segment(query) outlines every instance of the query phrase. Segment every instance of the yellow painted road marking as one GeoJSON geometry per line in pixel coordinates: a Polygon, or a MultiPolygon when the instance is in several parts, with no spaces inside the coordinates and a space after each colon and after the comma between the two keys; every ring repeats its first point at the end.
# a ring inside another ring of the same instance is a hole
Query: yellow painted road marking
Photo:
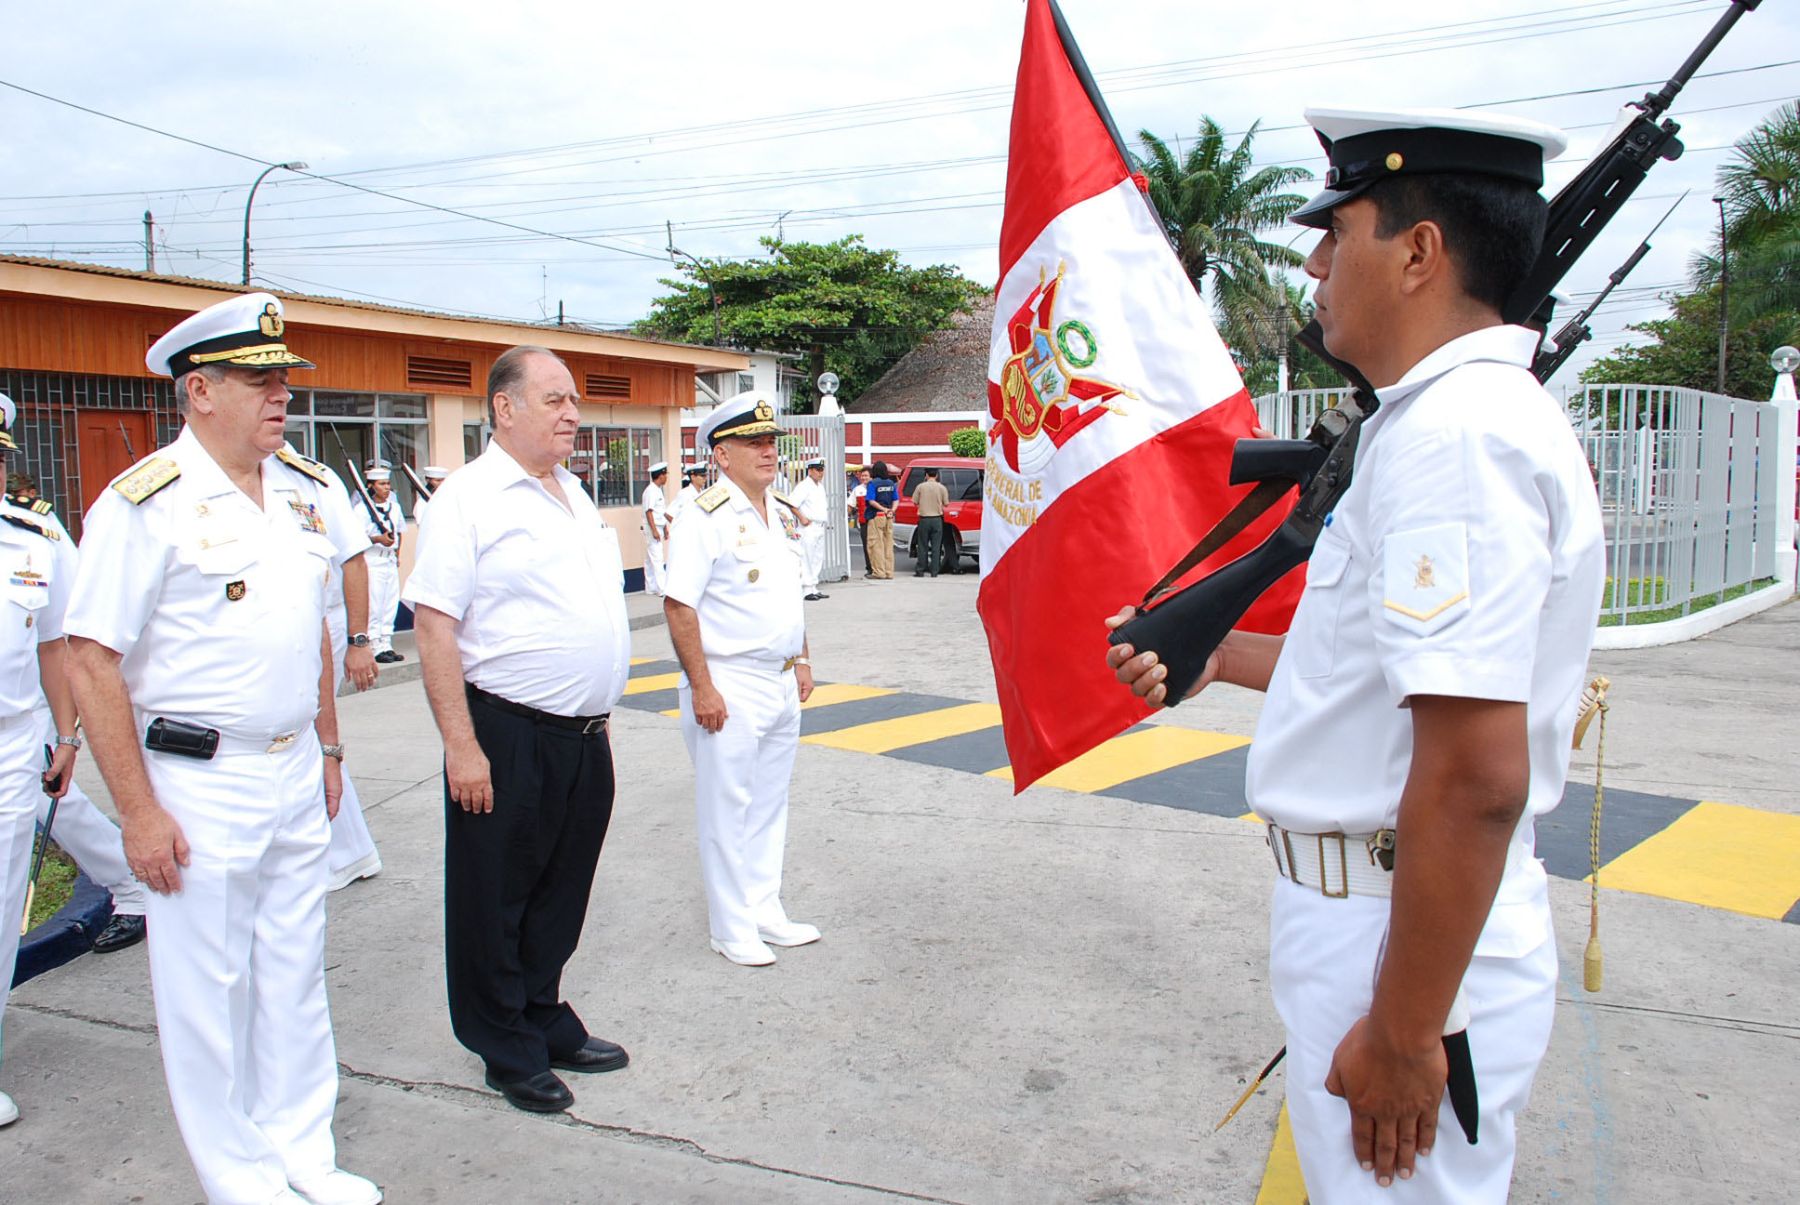
{"type": "Polygon", "coordinates": [[[1261,1186],[1255,1201],[1256,1205],[1307,1205],[1307,1192],[1295,1148],[1287,1106],[1285,1100],[1279,1113],[1276,1131],[1269,1154],[1261,1186]]]}
{"type": "Polygon", "coordinates": [[[630,666],[636,666],[646,664],[659,659],[648,657],[635,657],[630,659],[630,666]]]}
{"type": "Polygon", "coordinates": [[[1702,801],[1666,828],[1607,864],[1601,871],[1601,885],[1779,920],[1800,900],[1800,816],[1762,811],[1742,806],[1702,801]]]}
{"type": "Polygon", "coordinates": [[[983,703],[970,703],[801,737],[803,743],[876,754],[960,735],[996,726],[1001,722],[998,705],[983,703]]]}
{"type": "Polygon", "coordinates": [[[679,672],[644,676],[629,679],[623,694],[629,696],[676,688],[680,676],[679,672]]]}
{"type": "Polygon", "coordinates": [[[898,692],[892,689],[862,686],[845,683],[825,683],[816,685],[810,697],[801,706],[806,709],[890,695],[898,692]]]}
{"type": "MultiPolygon", "coordinates": [[[[1055,787],[1082,792],[1098,792],[1127,781],[1169,769],[1250,744],[1249,738],[1171,726],[1156,726],[1118,736],[1038,779],[1034,785],[1055,787]]],[[[1010,766],[988,772],[988,776],[1014,780],[1010,766]]]]}

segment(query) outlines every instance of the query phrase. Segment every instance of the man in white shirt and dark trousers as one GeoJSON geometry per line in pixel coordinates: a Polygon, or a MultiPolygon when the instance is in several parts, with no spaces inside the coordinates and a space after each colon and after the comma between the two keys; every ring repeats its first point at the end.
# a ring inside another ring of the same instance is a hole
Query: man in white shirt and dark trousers
{"type": "Polygon", "coordinates": [[[405,525],[403,510],[392,495],[391,470],[383,464],[368,470],[364,476],[369,492],[361,509],[370,546],[364,558],[368,566],[369,588],[369,634],[375,662],[394,663],[404,660],[404,655],[393,649],[392,642],[400,595],[399,551],[405,525]]]}
{"type": "MultiPolygon", "coordinates": [[[[1246,775],[1249,804],[1266,824],[1278,874],[1272,902],[1270,984],[1287,1032],[1287,1099],[1297,1148],[1311,1201],[1497,1203],[1508,1199],[1517,1121],[1550,1036],[1558,972],[1544,868],[1534,854],[1534,821],[1559,803],[1602,588],[1605,548],[1594,483],[1565,413],[1530,374],[1537,334],[1502,322],[1501,309],[1535,260],[1544,233],[1543,160],[1566,145],[1561,132],[1528,121],[1471,113],[1307,111],[1333,163],[1329,188],[1292,218],[1327,231],[1308,259],[1326,350],[1368,377],[1380,404],[1362,428],[1352,480],[1312,553],[1305,593],[1286,637],[1230,633],[1201,676],[1267,691],[1246,775]]],[[[1121,645],[1108,660],[1149,702],[1160,702],[1162,665],[1121,645]]]]}
{"type": "Polygon", "coordinates": [[[236,296],[184,320],[152,346],[145,360],[152,372],[171,377],[185,425],[178,439],[116,479],[88,511],[81,566],[68,613],[71,677],[98,764],[119,812],[130,870],[149,888],[149,959],[159,1038],[174,1114],[209,1203],[375,1205],[383,1195],[372,1182],[337,1169],[331,1125],[339,1085],[323,967],[328,826],[341,792],[334,685],[324,610],[328,575],[361,533],[332,522],[324,502],[329,472],[285,445],[288,368],[313,366],[285,348],[281,302],[267,293],[236,296]]]}
{"type": "MultiPolygon", "coordinates": [[[[0,603],[0,972],[0,1026],[12,976],[26,903],[36,823],[46,792],[60,796],[69,788],[79,741],[75,701],[65,671],[64,615],[76,574],[76,552],[53,516],[19,509],[9,501],[0,501],[0,554],[8,574],[4,601],[0,603]],[[53,732],[47,732],[35,715],[46,698],[53,716],[53,732]],[[51,764],[44,761],[44,750],[51,749],[51,764]]],[[[15,414],[11,400],[0,394],[0,450],[11,451],[15,446],[10,432],[15,414]]],[[[0,1128],[17,1120],[20,1112],[9,1095],[0,1090],[0,1128]]]]}
{"type": "Polygon", "coordinates": [[[679,692],[683,737],[695,766],[697,828],[713,950],[740,966],[764,966],[777,961],[769,945],[797,946],[820,940],[818,928],[789,920],[780,897],[787,822],[789,784],[798,744],[800,705],[811,695],[813,680],[804,627],[796,514],[792,502],[772,489],[778,466],[773,400],[753,390],[724,401],[702,421],[696,440],[711,447],[722,478],[679,516],[672,532],[665,615],[682,670],[679,692]]]}
{"type": "Polygon", "coordinates": [[[562,461],[571,454],[581,417],[574,382],[564,363],[547,349],[513,347],[494,362],[487,385],[495,433],[485,452],[448,480],[432,501],[431,528],[408,583],[426,689],[445,748],[446,990],[457,1039],[485,1061],[487,1083],[518,1108],[546,1113],[569,1108],[575,1097],[553,1069],[597,1073],[626,1066],[626,1051],[590,1033],[560,991],[561,971],[579,943],[593,877],[611,815],[615,786],[607,718],[626,685],[630,651],[619,541],[562,461]]]}
{"type": "Polygon", "coordinates": [[[824,462],[819,458],[807,463],[805,474],[792,491],[791,500],[801,519],[800,539],[802,556],[802,596],[807,601],[821,600],[830,597],[819,590],[828,521],[828,505],[822,485],[824,477],[824,462]]]}

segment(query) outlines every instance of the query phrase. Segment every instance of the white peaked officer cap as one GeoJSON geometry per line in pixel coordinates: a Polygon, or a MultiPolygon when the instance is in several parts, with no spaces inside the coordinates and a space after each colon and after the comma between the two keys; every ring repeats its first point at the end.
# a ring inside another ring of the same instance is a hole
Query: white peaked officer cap
{"type": "Polygon", "coordinates": [[[806,462],[806,468],[809,469],[817,468],[823,470],[825,466],[825,461],[821,458],[815,458],[806,462]]]}
{"type": "Polygon", "coordinates": [[[1297,224],[1323,229],[1329,227],[1329,210],[1359,196],[1381,180],[1405,176],[1454,173],[1491,176],[1543,187],[1543,163],[1566,149],[1568,136],[1554,127],[1521,118],[1444,109],[1367,110],[1340,108],[1308,108],[1303,114],[1326,150],[1329,163],[1325,189],[1295,212],[1289,219],[1297,224]]]}
{"type": "Polygon", "coordinates": [[[11,451],[17,449],[17,445],[10,433],[16,419],[16,406],[11,398],[0,392],[0,450],[11,451]]]}
{"type": "Polygon", "coordinates": [[[783,433],[775,421],[774,397],[765,391],[753,390],[737,394],[717,406],[700,424],[696,438],[702,445],[715,446],[723,439],[783,433]]]}
{"type": "Polygon", "coordinates": [[[366,480],[371,483],[382,482],[391,482],[391,470],[384,468],[375,468],[367,471],[365,475],[366,480]]]}
{"type": "Polygon", "coordinates": [[[146,354],[145,363],[152,373],[177,378],[206,365],[235,365],[254,368],[315,368],[314,364],[290,352],[284,343],[285,323],[281,301],[269,293],[257,292],[231,298],[189,316],[155,342],[146,354]]]}
{"type": "Polygon", "coordinates": [[[659,461],[650,465],[648,469],[649,475],[653,477],[658,474],[666,472],[668,468],[667,462],[663,461],[659,461]]]}
{"type": "Polygon", "coordinates": [[[448,475],[448,471],[441,466],[429,465],[422,468],[422,475],[428,480],[439,480],[446,479],[448,475]]]}

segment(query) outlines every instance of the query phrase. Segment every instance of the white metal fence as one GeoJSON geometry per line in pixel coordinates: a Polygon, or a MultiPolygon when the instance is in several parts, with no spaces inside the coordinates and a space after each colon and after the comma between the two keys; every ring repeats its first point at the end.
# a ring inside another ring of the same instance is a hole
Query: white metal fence
{"type": "MultiPolygon", "coordinates": [[[[1793,529],[1781,521],[1782,474],[1795,473],[1795,433],[1783,430],[1777,406],[1686,389],[1629,385],[1587,387],[1569,392],[1567,403],[1573,426],[1587,456],[1600,496],[1607,535],[1608,587],[1601,615],[1620,625],[1682,616],[1783,572],[1777,555],[1793,529]]],[[[1303,437],[1318,413],[1346,396],[1346,390],[1307,390],[1255,398],[1260,423],[1280,438],[1303,437]]]]}
{"type": "Polygon", "coordinates": [[[786,488],[791,488],[804,475],[806,463],[814,459],[823,459],[826,469],[822,485],[826,496],[828,519],[824,561],[820,576],[823,582],[845,581],[850,572],[847,503],[848,488],[845,476],[845,420],[842,415],[828,416],[785,414],[780,421],[783,431],[798,441],[798,446],[784,444],[786,488]]]}

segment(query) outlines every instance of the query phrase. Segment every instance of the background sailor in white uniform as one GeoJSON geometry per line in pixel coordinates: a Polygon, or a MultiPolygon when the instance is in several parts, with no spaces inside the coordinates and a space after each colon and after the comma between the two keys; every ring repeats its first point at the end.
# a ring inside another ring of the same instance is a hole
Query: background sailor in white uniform
{"type": "Polygon", "coordinates": [[[824,462],[819,458],[808,462],[804,475],[789,496],[801,519],[800,539],[802,555],[802,572],[801,591],[805,600],[814,601],[828,598],[819,588],[824,557],[828,518],[828,505],[822,485],[824,477],[824,462]]]}
{"type": "Polygon", "coordinates": [[[370,546],[364,556],[369,578],[369,634],[375,662],[394,663],[405,659],[392,645],[394,626],[400,600],[399,551],[405,528],[405,517],[399,504],[392,494],[391,469],[381,466],[368,470],[365,475],[370,506],[359,507],[370,546]]]}
{"type": "Polygon", "coordinates": [[[752,390],[720,404],[702,423],[696,438],[711,447],[722,480],[699,495],[676,519],[671,539],[665,615],[684,672],[678,684],[683,736],[695,766],[697,827],[713,949],[736,964],[760,967],[776,961],[770,945],[797,946],[819,940],[818,928],[789,920],[780,897],[788,811],[788,790],[798,742],[800,705],[812,692],[813,680],[803,620],[797,519],[791,502],[773,490],[778,460],[773,402],[767,394],[752,390]]]}
{"type": "Polygon", "coordinates": [[[340,759],[325,603],[328,572],[357,534],[330,525],[325,469],[286,446],[287,368],[312,366],[286,349],[280,301],[252,292],[188,317],[151,347],[145,362],[157,374],[174,377],[184,429],[175,441],[116,480],[87,514],[83,564],[68,608],[71,678],[98,764],[119,811],[131,870],[151,889],[149,957],[159,1036],[174,1113],[208,1201],[244,1205],[310,1201],[318,1205],[373,1205],[382,1198],[374,1183],[337,1169],[331,1126],[339,1082],[323,973],[328,821],[338,802],[340,759]]]}
{"type": "Polygon", "coordinates": [[[644,588],[648,594],[660,597],[664,592],[663,586],[669,518],[669,504],[665,492],[668,474],[667,462],[658,462],[649,466],[650,482],[643,491],[639,508],[643,512],[646,550],[644,570],[644,588]]]}

